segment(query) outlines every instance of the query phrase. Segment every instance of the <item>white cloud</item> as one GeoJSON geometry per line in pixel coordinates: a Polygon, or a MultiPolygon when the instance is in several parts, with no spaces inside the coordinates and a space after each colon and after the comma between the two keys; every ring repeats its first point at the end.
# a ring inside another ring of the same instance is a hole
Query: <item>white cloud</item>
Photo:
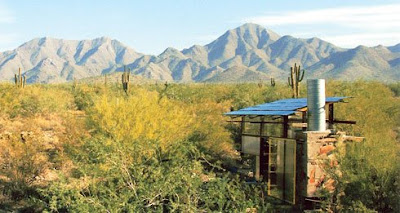
{"type": "Polygon", "coordinates": [[[362,44],[366,46],[375,46],[380,44],[381,45],[388,46],[393,45],[399,43],[400,34],[400,30],[399,32],[379,33],[367,33],[347,34],[335,36],[322,36],[321,39],[323,39],[341,47],[353,48],[361,43],[358,42],[362,41],[362,44]]]}
{"type": "Polygon", "coordinates": [[[386,5],[362,7],[347,7],[326,9],[322,9],[302,11],[291,11],[279,14],[253,17],[245,19],[242,21],[271,26],[295,24],[332,24],[367,29],[390,29],[394,27],[400,27],[400,4],[393,4],[391,5],[386,5]]]}
{"type": "Polygon", "coordinates": [[[320,37],[329,41],[339,46],[350,47],[360,44],[371,46],[379,44],[394,44],[400,42],[400,4],[392,4],[390,5],[364,6],[358,7],[343,7],[324,9],[297,11],[289,11],[281,13],[276,13],[253,17],[242,20],[244,22],[249,22],[271,27],[277,30],[290,27],[293,31],[288,33],[295,35],[299,35],[303,33],[320,37]],[[303,28],[308,25],[307,32],[299,32],[295,29],[303,28]]]}

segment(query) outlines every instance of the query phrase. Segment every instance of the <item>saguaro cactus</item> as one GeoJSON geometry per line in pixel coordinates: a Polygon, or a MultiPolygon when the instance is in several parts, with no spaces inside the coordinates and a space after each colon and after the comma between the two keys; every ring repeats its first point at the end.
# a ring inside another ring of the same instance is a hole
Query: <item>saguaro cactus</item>
{"type": "Polygon", "coordinates": [[[271,86],[274,87],[276,85],[275,80],[274,78],[271,78],[271,86]]]}
{"type": "Polygon", "coordinates": [[[129,88],[130,74],[130,69],[126,69],[126,65],[124,68],[124,73],[122,75],[122,80],[123,90],[124,90],[127,95],[128,93],[129,88]]]}
{"type": "Polygon", "coordinates": [[[16,73],[15,76],[15,82],[16,86],[20,88],[24,88],[26,84],[26,79],[25,74],[23,77],[21,73],[21,68],[19,68],[19,72],[18,76],[16,73]]]}
{"type": "Polygon", "coordinates": [[[161,100],[165,95],[167,91],[167,90],[170,85],[167,80],[164,84],[164,88],[161,92],[160,90],[158,103],[160,103],[161,100]]]}
{"type": "Polygon", "coordinates": [[[298,67],[295,62],[294,69],[292,66],[291,69],[291,74],[289,78],[288,76],[288,83],[290,87],[291,85],[293,92],[293,98],[297,98],[299,97],[300,85],[299,83],[303,80],[305,71],[303,69],[301,72],[300,68],[300,64],[298,67]]]}
{"type": "Polygon", "coordinates": [[[166,92],[169,86],[169,84],[167,80],[164,84],[165,87],[164,90],[166,92]]]}

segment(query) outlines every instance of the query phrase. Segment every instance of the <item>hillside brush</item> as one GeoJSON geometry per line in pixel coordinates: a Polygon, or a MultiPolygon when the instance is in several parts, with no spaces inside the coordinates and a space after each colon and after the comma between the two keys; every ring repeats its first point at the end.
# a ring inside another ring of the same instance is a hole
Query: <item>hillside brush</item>
{"type": "Polygon", "coordinates": [[[74,76],[73,81],[72,88],[74,92],[76,90],[78,85],[77,80],[74,76]]]}
{"type": "Polygon", "coordinates": [[[19,72],[18,76],[16,73],[15,76],[15,85],[19,88],[24,88],[26,84],[26,76],[21,74],[21,68],[19,68],[19,72]]]}
{"type": "Polygon", "coordinates": [[[288,76],[288,83],[291,88],[292,88],[293,92],[292,98],[298,98],[300,93],[300,85],[299,83],[303,80],[305,71],[300,69],[300,64],[298,67],[295,62],[294,69],[292,66],[291,69],[291,73],[289,78],[288,76]]]}
{"type": "Polygon", "coordinates": [[[126,69],[126,65],[124,68],[124,73],[122,75],[122,82],[123,90],[124,90],[127,95],[129,90],[130,74],[130,69],[126,69]]]}
{"type": "Polygon", "coordinates": [[[259,88],[262,88],[263,86],[263,84],[262,80],[260,80],[257,85],[258,85],[259,88]]]}

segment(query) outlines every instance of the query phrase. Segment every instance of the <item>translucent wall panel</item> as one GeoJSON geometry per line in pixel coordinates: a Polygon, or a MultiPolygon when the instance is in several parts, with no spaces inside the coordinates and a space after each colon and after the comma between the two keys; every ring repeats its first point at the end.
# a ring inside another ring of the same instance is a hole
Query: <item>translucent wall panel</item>
{"type": "Polygon", "coordinates": [[[269,142],[270,144],[270,148],[269,183],[269,195],[288,202],[293,204],[295,201],[295,176],[296,172],[295,168],[296,148],[296,141],[291,139],[275,138],[270,138],[269,142]]]}
{"type": "Polygon", "coordinates": [[[283,129],[282,125],[278,124],[270,124],[266,123],[268,124],[264,124],[263,131],[263,136],[277,137],[281,137],[282,135],[283,129]]]}
{"type": "Polygon", "coordinates": [[[296,162],[296,141],[294,140],[286,140],[284,141],[285,145],[285,149],[284,170],[285,181],[284,185],[285,195],[284,200],[289,201],[287,202],[294,203],[295,201],[295,188],[296,162]]]}
{"type": "Polygon", "coordinates": [[[260,153],[260,137],[246,136],[242,136],[242,153],[253,155],[259,155],[260,153]]]}
{"type": "Polygon", "coordinates": [[[260,124],[258,123],[246,123],[245,126],[243,133],[246,134],[256,135],[260,135],[260,124]]]}

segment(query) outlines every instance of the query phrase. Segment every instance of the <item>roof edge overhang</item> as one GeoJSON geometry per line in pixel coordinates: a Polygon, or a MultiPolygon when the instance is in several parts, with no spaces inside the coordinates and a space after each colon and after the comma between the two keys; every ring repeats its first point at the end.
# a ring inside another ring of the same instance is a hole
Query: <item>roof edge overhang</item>
{"type": "MultiPolygon", "coordinates": [[[[238,116],[286,116],[293,115],[297,112],[302,112],[307,111],[307,98],[301,98],[299,99],[283,99],[272,102],[257,105],[245,108],[235,111],[224,113],[224,115],[237,117],[238,116]]],[[[351,97],[326,97],[326,104],[338,103],[339,102],[344,102],[344,99],[351,97]]]]}

